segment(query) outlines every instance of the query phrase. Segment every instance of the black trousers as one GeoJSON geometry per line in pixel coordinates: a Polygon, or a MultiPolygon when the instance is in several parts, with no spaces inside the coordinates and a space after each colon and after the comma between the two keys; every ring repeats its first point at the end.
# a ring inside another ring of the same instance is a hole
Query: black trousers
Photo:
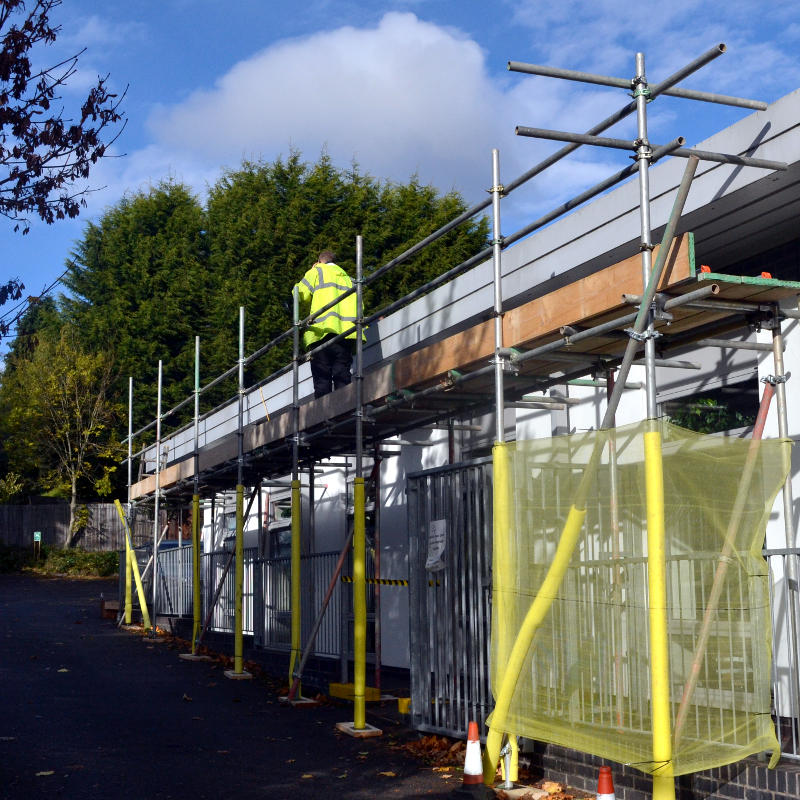
{"type": "MultiPolygon", "coordinates": [[[[329,345],[313,356],[310,361],[315,397],[321,397],[336,389],[351,383],[351,367],[353,356],[353,340],[340,340],[329,345]]],[[[322,338],[319,345],[335,337],[332,335],[322,338]]]]}

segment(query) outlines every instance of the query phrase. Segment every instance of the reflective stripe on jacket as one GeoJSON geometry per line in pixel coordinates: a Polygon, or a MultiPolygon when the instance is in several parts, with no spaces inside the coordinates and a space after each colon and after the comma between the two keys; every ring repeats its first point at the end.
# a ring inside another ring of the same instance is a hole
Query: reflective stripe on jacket
{"type": "MultiPolygon", "coordinates": [[[[313,315],[333,301],[341,294],[352,288],[352,280],[342,268],[333,263],[324,263],[316,262],[305,274],[297,286],[303,316],[313,315]]],[[[346,339],[355,339],[356,333],[355,327],[357,312],[357,294],[353,293],[314,319],[303,333],[303,345],[307,348],[314,345],[326,336],[339,334],[348,331],[346,339]]]]}

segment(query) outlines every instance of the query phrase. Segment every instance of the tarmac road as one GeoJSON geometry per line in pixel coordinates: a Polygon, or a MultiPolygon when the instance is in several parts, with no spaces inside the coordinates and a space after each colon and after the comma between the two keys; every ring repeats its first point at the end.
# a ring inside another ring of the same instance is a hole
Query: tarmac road
{"type": "Polygon", "coordinates": [[[395,746],[410,734],[401,727],[372,718],[368,707],[368,721],[384,729],[384,737],[356,740],[335,731],[335,722],[352,721],[352,705],[291,708],[279,703],[274,686],[265,680],[235,681],[226,679],[219,664],[185,662],[168,644],[118,630],[112,621],[101,619],[99,597],[116,598],[116,581],[45,579],[21,575],[0,575],[0,798],[77,798],[143,800],[154,798],[342,798],[445,798],[460,784],[458,773],[449,781],[395,746]]]}

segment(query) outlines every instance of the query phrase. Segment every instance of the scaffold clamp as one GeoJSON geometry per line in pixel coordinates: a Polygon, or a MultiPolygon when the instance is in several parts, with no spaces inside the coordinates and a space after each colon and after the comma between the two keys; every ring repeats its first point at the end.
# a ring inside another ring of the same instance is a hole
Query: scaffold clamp
{"type": "Polygon", "coordinates": [[[785,384],[791,376],[791,371],[779,376],[772,375],[768,375],[761,378],[761,382],[774,386],[778,384],[785,384]]]}
{"type": "Polygon", "coordinates": [[[658,331],[649,329],[639,333],[632,328],[629,328],[624,330],[631,338],[639,342],[645,342],[649,339],[661,338],[662,334],[658,331]]]}

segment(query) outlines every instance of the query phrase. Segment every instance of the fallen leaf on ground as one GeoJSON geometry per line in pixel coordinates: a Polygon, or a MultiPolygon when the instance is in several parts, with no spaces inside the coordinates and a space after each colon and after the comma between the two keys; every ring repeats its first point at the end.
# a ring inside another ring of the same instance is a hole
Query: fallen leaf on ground
{"type": "Polygon", "coordinates": [[[312,774],[306,773],[300,776],[303,779],[312,779],[314,776],[312,774]]]}
{"type": "Polygon", "coordinates": [[[36,773],[36,777],[43,776],[50,776],[54,774],[54,770],[47,770],[43,771],[40,771],[36,773]]]}
{"type": "Polygon", "coordinates": [[[392,771],[382,771],[377,774],[388,777],[396,777],[396,773],[392,771]]]}
{"type": "Polygon", "coordinates": [[[57,671],[60,673],[66,673],[70,671],[66,668],[62,668],[57,671]]]}

